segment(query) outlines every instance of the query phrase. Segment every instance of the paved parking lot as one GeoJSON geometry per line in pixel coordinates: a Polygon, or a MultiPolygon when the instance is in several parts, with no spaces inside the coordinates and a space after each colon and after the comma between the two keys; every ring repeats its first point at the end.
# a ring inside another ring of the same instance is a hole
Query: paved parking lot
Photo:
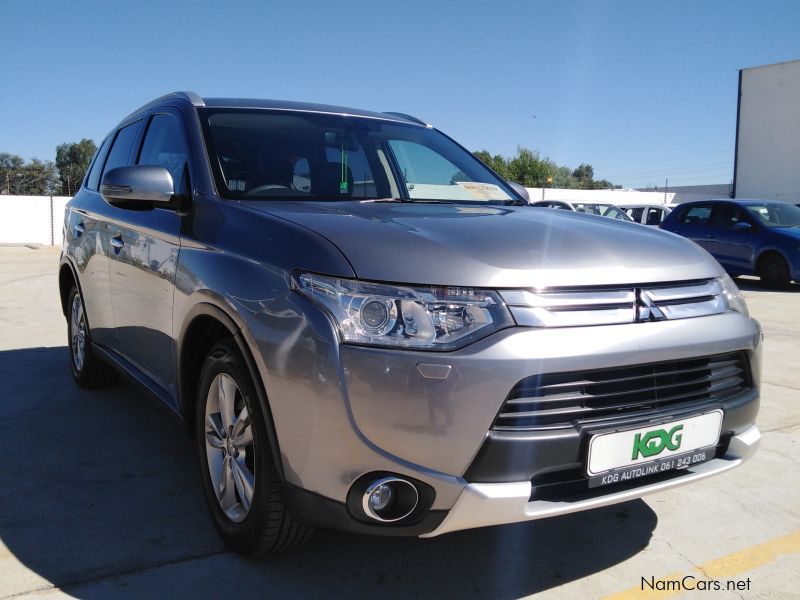
{"type": "MultiPolygon", "coordinates": [[[[97,392],[80,391],[71,381],[67,362],[66,327],[60,313],[56,280],[58,250],[0,247],[0,542],[0,598],[70,596],[80,598],[220,597],[238,593],[244,597],[475,597],[514,598],[537,594],[557,598],[639,597],[642,578],[737,580],[750,589],[723,593],[685,592],[682,597],[800,598],[800,356],[800,286],[785,292],[764,291],[754,280],[740,280],[752,312],[766,330],[762,402],[759,424],[765,437],[755,460],[729,473],[663,494],[595,511],[524,524],[455,533],[431,540],[375,538],[320,531],[307,546],[287,555],[260,561],[246,560],[226,550],[214,532],[200,491],[193,443],[168,413],[127,383],[97,392]]],[[[653,597],[666,598],[675,594],[664,590],[653,597]]]]}

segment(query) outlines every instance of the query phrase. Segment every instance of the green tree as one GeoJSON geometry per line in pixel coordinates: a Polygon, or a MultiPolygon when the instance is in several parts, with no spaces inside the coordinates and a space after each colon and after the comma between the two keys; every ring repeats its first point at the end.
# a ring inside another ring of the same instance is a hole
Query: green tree
{"type": "Polygon", "coordinates": [[[24,160],[19,156],[4,152],[0,152],[0,191],[4,194],[13,194],[17,177],[24,164],[24,160]]]}
{"type": "Polygon", "coordinates": [[[553,176],[554,172],[554,165],[548,160],[540,158],[538,153],[523,147],[518,147],[516,155],[508,162],[509,179],[527,187],[543,187],[547,182],[547,178],[553,176]]]}
{"type": "Polygon", "coordinates": [[[68,196],[73,195],[83,179],[97,148],[92,140],[84,138],[80,142],[59,144],[56,149],[56,164],[61,184],[61,194],[68,196]]]}
{"type": "Polygon", "coordinates": [[[593,168],[590,164],[582,163],[573,171],[572,175],[578,182],[581,188],[588,189],[593,189],[592,184],[594,176],[594,172],[593,168]]]}
{"type": "Polygon", "coordinates": [[[509,178],[508,162],[502,155],[491,155],[487,150],[475,151],[474,155],[501,176],[502,178],[507,179],[509,178]]]}
{"type": "Polygon", "coordinates": [[[15,177],[16,181],[12,185],[15,194],[20,195],[33,195],[40,196],[57,194],[60,189],[60,180],[54,163],[50,161],[43,161],[33,158],[30,162],[22,166],[17,172],[15,177]]]}

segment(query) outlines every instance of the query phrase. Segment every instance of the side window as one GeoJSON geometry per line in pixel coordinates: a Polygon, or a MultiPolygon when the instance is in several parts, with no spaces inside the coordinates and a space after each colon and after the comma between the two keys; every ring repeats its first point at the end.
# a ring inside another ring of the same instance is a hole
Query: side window
{"type": "Polygon", "coordinates": [[[103,142],[97,153],[93,162],[87,178],[87,188],[91,190],[97,191],[99,186],[100,177],[104,161],[106,159],[112,138],[109,135],[103,142]]]}
{"type": "Polygon", "coordinates": [[[737,206],[730,204],[725,204],[718,207],[717,213],[716,224],[723,228],[733,228],[738,222],[747,220],[742,211],[737,206]]]}
{"type": "Polygon", "coordinates": [[[296,160],[293,166],[293,178],[292,185],[293,189],[305,192],[310,192],[311,188],[310,166],[308,160],[304,157],[303,157],[296,160]]]}
{"type": "Polygon", "coordinates": [[[686,224],[693,224],[704,225],[710,223],[711,205],[696,205],[686,208],[680,218],[680,222],[686,224]]]}
{"type": "Polygon", "coordinates": [[[156,114],[151,119],[146,133],[137,164],[162,166],[168,170],[172,176],[176,190],[182,190],[184,170],[188,160],[188,146],[183,129],[177,117],[170,114],[156,114]]]}
{"type": "Polygon", "coordinates": [[[645,224],[650,225],[659,225],[663,220],[665,215],[663,210],[659,208],[649,208],[647,214],[645,224]]]}
{"type": "Polygon", "coordinates": [[[644,208],[640,207],[636,207],[632,208],[626,208],[624,209],[627,213],[634,221],[638,222],[642,222],[642,216],[644,208]]]}
{"type": "Polygon", "coordinates": [[[414,142],[403,140],[390,140],[388,143],[395,158],[411,198],[440,198],[472,200],[487,194],[496,194],[499,190],[495,185],[470,184],[471,179],[456,166],[433,149],[414,142]]]}
{"type": "Polygon", "coordinates": [[[119,130],[116,136],[103,169],[103,173],[115,168],[128,165],[132,149],[137,137],[139,129],[140,120],[119,130]]]}

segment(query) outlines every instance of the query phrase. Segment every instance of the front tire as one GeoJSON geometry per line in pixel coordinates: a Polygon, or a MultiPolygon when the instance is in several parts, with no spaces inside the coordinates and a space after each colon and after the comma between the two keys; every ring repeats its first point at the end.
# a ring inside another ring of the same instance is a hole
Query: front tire
{"type": "Polygon", "coordinates": [[[91,347],[91,338],[82,297],[76,285],[73,285],[68,296],[68,312],[67,316],[68,328],[68,342],[71,373],[76,383],[83,388],[91,389],[104,387],[115,381],[116,373],[113,368],[96,357],[91,347]]]}
{"type": "Polygon", "coordinates": [[[286,504],[283,485],[274,463],[254,385],[246,365],[234,340],[228,337],[214,346],[202,366],[197,394],[196,434],[203,487],[214,524],[225,542],[239,553],[256,556],[285,551],[306,542],[313,530],[294,519],[286,504]]]}
{"type": "Polygon", "coordinates": [[[776,289],[782,289],[788,287],[790,280],[790,274],[788,265],[786,261],[782,256],[773,253],[765,256],[759,261],[759,276],[762,283],[771,288],[776,289]]]}

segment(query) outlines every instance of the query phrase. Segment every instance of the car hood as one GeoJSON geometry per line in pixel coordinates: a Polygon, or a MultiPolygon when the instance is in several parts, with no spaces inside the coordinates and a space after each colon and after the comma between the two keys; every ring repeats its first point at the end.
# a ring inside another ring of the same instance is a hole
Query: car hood
{"type": "Polygon", "coordinates": [[[697,245],[676,235],[636,224],[572,212],[528,207],[505,207],[441,203],[244,201],[245,206],[307,227],[325,237],[343,252],[359,279],[417,284],[481,287],[534,287],[607,285],[689,280],[720,276],[721,269],[714,259],[697,245]]]}

